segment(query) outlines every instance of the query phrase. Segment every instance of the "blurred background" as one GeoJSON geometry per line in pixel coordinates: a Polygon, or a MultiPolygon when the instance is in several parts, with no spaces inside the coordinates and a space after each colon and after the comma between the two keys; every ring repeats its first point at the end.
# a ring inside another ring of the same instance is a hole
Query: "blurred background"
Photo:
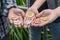
{"type": "MultiPolygon", "coordinates": [[[[29,30],[28,29],[20,28],[15,28],[11,23],[10,30],[10,40],[29,40],[29,30]]],[[[16,0],[16,2],[18,6],[23,6],[24,8],[27,4],[26,0],[16,0]]],[[[50,32],[48,28],[47,30],[47,37],[48,39],[46,40],[52,40],[52,37],[50,32]]],[[[44,33],[42,29],[41,35],[41,37],[42,35],[41,40],[43,40],[44,37],[43,36],[44,33]]],[[[23,26],[22,25],[22,27],[23,27],[23,26]]]]}

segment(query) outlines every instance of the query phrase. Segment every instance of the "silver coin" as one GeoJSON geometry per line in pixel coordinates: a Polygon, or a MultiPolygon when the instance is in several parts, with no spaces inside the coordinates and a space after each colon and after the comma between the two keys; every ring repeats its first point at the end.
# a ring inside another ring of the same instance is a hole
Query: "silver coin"
{"type": "Polygon", "coordinates": [[[23,23],[28,24],[29,24],[33,21],[31,20],[27,20],[23,23]]]}
{"type": "Polygon", "coordinates": [[[20,24],[22,22],[20,20],[16,20],[15,22],[14,20],[14,24],[20,24]]]}

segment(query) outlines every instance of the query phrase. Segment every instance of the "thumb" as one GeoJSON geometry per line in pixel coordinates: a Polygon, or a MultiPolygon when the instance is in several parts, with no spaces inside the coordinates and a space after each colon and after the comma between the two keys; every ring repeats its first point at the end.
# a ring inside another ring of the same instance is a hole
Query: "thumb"
{"type": "Polygon", "coordinates": [[[36,17],[41,17],[43,14],[44,16],[45,10],[43,10],[43,11],[36,15],[36,17]]]}
{"type": "Polygon", "coordinates": [[[23,10],[16,8],[15,13],[15,14],[25,16],[25,12],[23,10]]]}
{"type": "Polygon", "coordinates": [[[40,13],[35,16],[38,18],[42,16],[43,15],[40,13]]]}

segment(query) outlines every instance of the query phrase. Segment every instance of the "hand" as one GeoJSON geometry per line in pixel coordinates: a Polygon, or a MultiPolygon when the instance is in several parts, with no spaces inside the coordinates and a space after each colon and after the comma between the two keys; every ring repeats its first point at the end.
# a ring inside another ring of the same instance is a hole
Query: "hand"
{"type": "Polygon", "coordinates": [[[34,26],[40,26],[40,27],[45,25],[51,23],[59,17],[56,11],[49,9],[45,10],[41,11],[43,12],[39,12],[41,13],[35,16],[40,19],[39,20],[40,23],[37,24],[33,23],[34,26]]]}
{"type": "MultiPolygon", "coordinates": [[[[40,14],[40,19],[42,22],[41,21],[40,26],[43,26],[47,24],[51,23],[59,17],[58,13],[54,10],[48,9],[47,10],[43,10],[40,14]],[[44,17],[46,18],[41,18],[44,17]],[[43,20],[46,19],[45,21],[43,20]]],[[[38,18],[38,15],[37,16],[38,18]]]]}
{"type": "Polygon", "coordinates": [[[10,22],[10,23],[14,24],[15,27],[21,27],[23,24],[23,18],[25,15],[24,11],[20,9],[16,8],[11,8],[9,11],[8,17],[10,22]]]}
{"type": "Polygon", "coordinates": [[[29,8],[26,13],[25,17],[24,18],[24,26],[25,28],[29,28],[31,26],[31,22],[35,19],[35,15],[39,13],[38,12],[37,9],[29,8]]]}

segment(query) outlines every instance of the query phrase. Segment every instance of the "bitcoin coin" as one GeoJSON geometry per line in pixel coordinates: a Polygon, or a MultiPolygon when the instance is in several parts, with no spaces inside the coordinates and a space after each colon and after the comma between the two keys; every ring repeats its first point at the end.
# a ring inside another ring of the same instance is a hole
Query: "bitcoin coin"
{"type": "Polygon", "coordinates": [[[47,17],[42,17],[41,20],[46,21],[49,19],[49,16],[45,16],[47,17]]]}
{"type": "Polygon", "coordinates": [[[32,12],[28,12],[27,15],[29,17],[33,17],[34,15],[34,13],[32,12]]]}

